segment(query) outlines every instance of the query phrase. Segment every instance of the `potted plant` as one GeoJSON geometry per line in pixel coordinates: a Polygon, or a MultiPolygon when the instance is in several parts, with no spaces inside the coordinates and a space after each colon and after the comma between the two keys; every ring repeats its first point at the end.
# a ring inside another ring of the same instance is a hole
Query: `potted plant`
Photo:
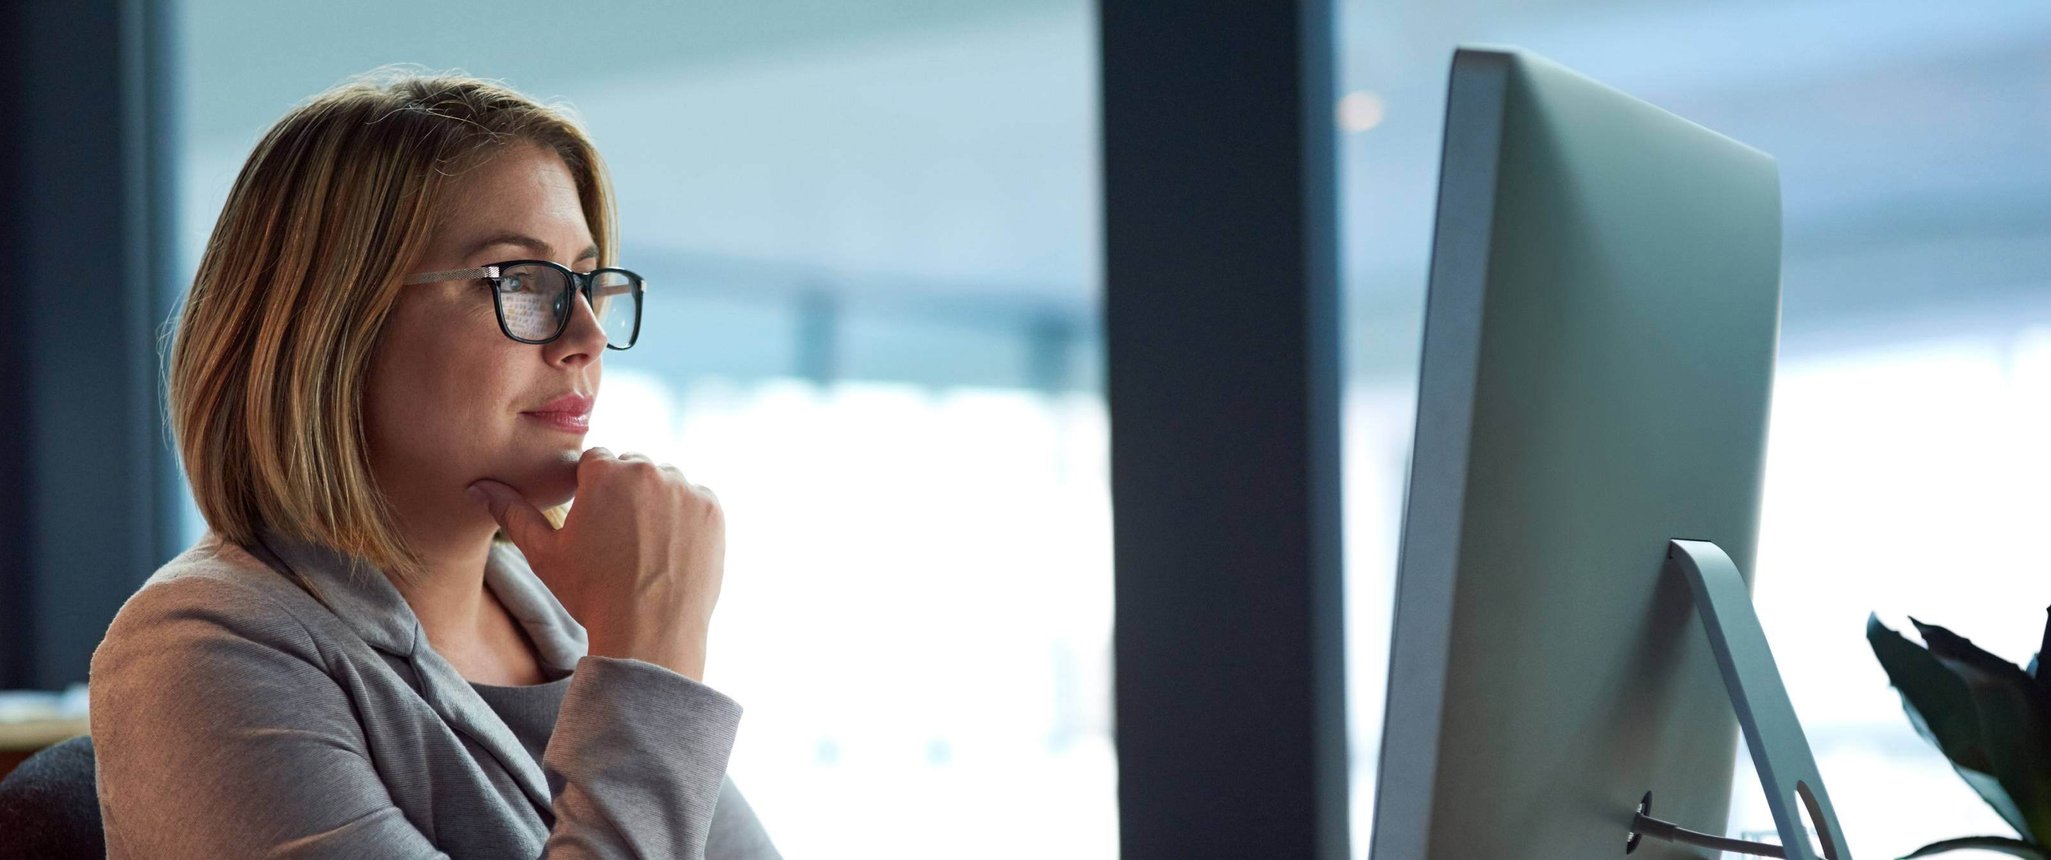
{"type": "Polygon", "coordinates": [[[1935,842],[1906,856],[1913,859],[1968,848],[2001,852],[2034,860],[2051,860],[2051,769],[2051,668],[2042,664],[2051,648],[2051,623],[2047,623],[2044,643],[2025,669],[2007,662],[1944,628],[1910,619],[1925,643],[1921,647],[1869,615],[1866,634],[1874,653],[1902,698],[1904,709],[1918,733],[1938,748],[1961,776],[2021,837],[1973,836],[1935,842]]]}

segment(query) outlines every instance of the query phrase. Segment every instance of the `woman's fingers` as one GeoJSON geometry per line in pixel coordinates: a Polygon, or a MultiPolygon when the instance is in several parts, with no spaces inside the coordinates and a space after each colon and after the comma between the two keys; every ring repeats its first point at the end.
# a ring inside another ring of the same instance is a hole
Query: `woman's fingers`
{"type": "Polygon", "coordinates": [[[532,555],[546,552],[546,543],[553,535],[555,530],[543,513],[511,487],[495,480],[483,479],[473,483],[468,489],[470,496],[484,505],[507,536],[525,554],[532,555]]]}

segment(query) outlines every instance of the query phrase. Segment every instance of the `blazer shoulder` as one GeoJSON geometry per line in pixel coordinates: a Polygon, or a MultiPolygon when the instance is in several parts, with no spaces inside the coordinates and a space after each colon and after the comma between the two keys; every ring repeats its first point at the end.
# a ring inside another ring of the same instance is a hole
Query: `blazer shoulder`
{"type": "Polygon", "coordinates": [[[155,571],[117,612],[96,654],[124,644],[174,647],[195,644],[192,640],[231,638],[254,640],[319,664],[325,662],[309,624],[313,611],[322,610],[303,590],[242,548],[211,533],[155,571]]]}

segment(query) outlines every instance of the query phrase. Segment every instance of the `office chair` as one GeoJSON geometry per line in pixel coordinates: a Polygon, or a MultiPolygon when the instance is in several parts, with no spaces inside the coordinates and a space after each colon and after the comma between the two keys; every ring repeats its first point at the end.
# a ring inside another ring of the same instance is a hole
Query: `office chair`
{"type": "Polygon", "coordinates": [[[0,860],[27,858],[66,860],[73,858],[105,858],[106,851],[96,790],[95,759],[90,735],[72,738],[37,752],[0,781],[0,860]]]}

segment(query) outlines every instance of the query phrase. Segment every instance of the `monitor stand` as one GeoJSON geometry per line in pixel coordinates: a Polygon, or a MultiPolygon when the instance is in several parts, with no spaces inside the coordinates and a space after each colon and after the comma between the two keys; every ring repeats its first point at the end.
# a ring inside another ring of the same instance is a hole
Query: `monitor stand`
{"type": "Polygon", "coordinates": [[[1650,817],[1652,794],[1648,791],[1637,809],[1625,853],[1634,852],[1644,837],[1736,853],[1801,860],[1849,860],[1833,810],[1811,752],[1775,664],[1745,582],[1730,557],[1712,542],[1672,539],[1664,565],[1685,575],[1744,735],[1783,845],[1756,843],[1699,833],[1650,817]],[[1820,859],[1809,837],[1797,801],[1804,807],[1823,848],[1820,859]]]}

